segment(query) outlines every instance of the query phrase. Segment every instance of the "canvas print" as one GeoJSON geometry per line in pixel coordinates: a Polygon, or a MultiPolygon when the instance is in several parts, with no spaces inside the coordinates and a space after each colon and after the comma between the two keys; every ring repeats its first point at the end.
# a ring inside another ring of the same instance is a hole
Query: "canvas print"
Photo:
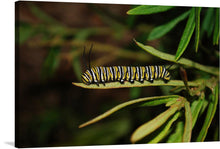
{"type": "Polygon", "coordinates": [[[19,1],[15,3],[15,46],[15,105],[15,147],[50,147],[73,146],[108,145],[136,144],[163,143],[219,141],[219,36],[219,8],[167,6],[105,4],[91,3],[79,3],[19,1]]]}

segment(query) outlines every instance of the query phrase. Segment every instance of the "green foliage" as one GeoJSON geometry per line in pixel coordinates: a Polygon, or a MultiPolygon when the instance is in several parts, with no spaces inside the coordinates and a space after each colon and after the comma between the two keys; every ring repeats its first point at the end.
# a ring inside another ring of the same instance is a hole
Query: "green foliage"
{"type": "Polygon", "coordinates": [[[178,60],[186,49],[190,41],[192,35],[194,31],[195,25],[195,10],[196,9],[192,8],[190,14],[185,28],[182,36],[180,40],[180,43],[179,43],[175,58],[176,62],[178,60]]]}
{"type": "Polygon", "coordinates": [[[191,138],[192,130],[192,115],[190,105],[191,104],[187,101],[184,106],[185,106],[185,124],[183,136],[183,142],[190,142],[191,138]]]}
{"type": "Polygon", "coordinates": [[[166,125],[162,131],[152,140],[148,143],[157,143],[161,141],[168,133],[169,135],[170,129],[172,125],[178,118],[180,114],[178,111],[176,114],[175,112],[175,115],[169,120],[168,121],[166,125]]]}
{"type": "Polygon", "coordinates": [[[173,29],[177,24],[183,20],[189,15],[189,11],[186,12],[176,18],[165,24],[154,28],[151,32],[148,37],[148,40],[152,40],[157,39],[163,36],[173,29]]]}
{"type": "Polygon", "coordinates": [[[203,36],[205,32],[207,33],[208,37],[211,37],[212,31],[213,33],[214,25],[214,20],[213,22],[214,18],[215,14],[214,16],[214,11],[215,9],[214,8],[210,8],[208,9],[207,10],[205,14],[204,19],[202,23],[201,30],[201,36],[203,36]]]}
{"type": "Polygon", "coordinates": [[[115,112],[121,109],[131,105],[134,104],[140,103],[142,102],[149,101],[157,99],[175,98],[177,99],[180,96],[174,95],[170,95],[172,96],[160,96],[156,97],[158,96],[153,97],[143,98],[133,100],[120,104],[104,113],[101,115],[85,123],[80,125],[79,128],[81,128],[94,123],[100,120],[109,116],[115,112]]]}
{"type": "Polygon", "coordinates": [[[191,105],[192,120],[192,128],[195,126],[196,122],[196,121],[198,118],[199,114],[201,111],[201,109],[204,103],[205,99],[205,97],[203,96],[205,96],[203,92],[202,91],[201,95],[198,100],[194,100],[191,105]]]}
{"type": "Polygon", "coordinates": [[[184,128],[184,124],[183,121],[178,121],[176,125],[175,131],[168,137],[168,139],[167,143],[173,143],[182,142],[183,132],[184,128]]]}
{"type": "Polygon", "coordinates": [[[147,15],[157,13],[163,12],[171,9],[172,8],[174,7],[172,6],[155,6],[141,5],[143,6],[139,6],[128,11],[127,14],[132,15],[147,15]]]}
{"type": "Polygon", "coordinates": [[[166,104],[166,106],[170,106],[170,102],[172,105],[175,101],[176,103],[176,97],[171,97],[167,98],[163,98],[159,99],[146,102],[141,105],[142,106],[155,106],[163,104],[166,104]]]}
{"type": "Polygon", "coordinates": [[[169,109],[159,115],[152,120],[151,120],[137,128],[133,133],[131,137],[131,142],[135,143],[136,142],[145,137],[157,129],[169,119],[169,117],[173,115],[178,109],[179,108],[181,108],[181,102],[180,102],[177,104],[172,105],[169,109]]]}
{"type": "Polygon", "coordinates": [[[196,30],[195,35],[195,51],[198,52],[199,41],[200,33],[200,17],[201,7],[197,8],[195,8],[195,26],[196,30]]]}
{"type": "Polygon", "coordinates": [[[213,43],[214,45],[218,45],[219,43],[219,9],[216,9],[215,18],[215,24],[213,38],[213,43]]]}
{"type": "Polygon", "coordinates": [[[142,48],[142,49],[155,56],[168,61],[175,62],[175,63],[191,67],[210,73],[214,75],[219,75],[219,69],[215,67],[209,66],[205,66],[190,60],[185,58],[180,58],[176,63],[175,58],[176,57],[170,54],[165,53],[155,49],[153,47],[144,45],[143,44],[136,41],[137,45],[142,48]]]}
{"type": "Polygon", "coordinates": [[[213,94],[210,95],[209,103],[206,116],[203,127],[202,128],[197,139],[197,141],[204,141],[205,138],[208,131],[208,129],[210,125],[215,114],[219,98],[219,91],[218,82],[215,87],[214,87],[212,91],[213,91],[213,94]]]}
{"type": "MultiPolygon", "coordinates": [[[[178,65],[180,64],[187,68],[196,69],[210,74],[209,77],[203,78],[197,78],[193,81],[188,81],[183,74],[183,81],[177,80],[171,80],[166,85],[163,81],[157,80],[152,83],[147,82],[142,84],[138,82],[131,84],[127,81],[122,85],[118,82],[108,83],[104,86],[100,84],[99,88],[97,85],[85,85],[81,83],[73,83],[74,85],[85,88],[94,89],[131,88],[131,97],[139,97],[139,91],[136,87],[157,86],[176,86],[171,90],[179,95],[183,91],[186,93],[184,97],[177,95],[147,97],[145,98],[136,99],[120,104],[97,117],[79,126],[81,128],[99,121],[107,117],[117,111],[121,109],[134,104],[140,107],[155,106],[166,104],[164,105],[169,108],[154,118],[138,127],[131,135],[131,142],[135,143],[146,138],[158,129],[159,131],[152,139],[147,142],[150,143],[157,143],[165,139],[168,143],[175,142],[188,142],[192,141],[192,131],[195,126],[196,128],[196,123],[203,113],[207,110],[205,121],[196,141],[204,141],[209,127],[215,114],[218,101],[218,83],[219,69],[216,67],[203,65],[194,61],[182,57],[192,39],[192,36],[195,30],[195,42],[194,46],[195,48],[194,52],[199,53],[200,45],[199,43],[205,32],[209,34],[213,31],[213,45],[218,43],[217,39],[219,39],[218,16],[218,8],[216,11],[214,22],[211,14],[214,14],[213,9],[208,9],[204,19],[215,23],[213,29],[208,28],[207,22],[200,23],[202,8],[190,8],[190,10],[183,13],[177,17],[171,20],[167,23],[154,28],[148,37],[148,40],[157,39],[164,36],[176,26],[180,22],[188,17],[181,39],[179,39],[179,44],[175,55],[162,52],[150,46],[145,45],[142,43],[134,40],[139,47],[149,53],[161,59],[175,63],[178,65]],[[210,99],[205,98],[206,91],[211,89],[210,99]]],[[[152,6],[140,6],[128,11],[127,14],[132,15],[147,15],[167,11],[174,7],[152,6]]]]}

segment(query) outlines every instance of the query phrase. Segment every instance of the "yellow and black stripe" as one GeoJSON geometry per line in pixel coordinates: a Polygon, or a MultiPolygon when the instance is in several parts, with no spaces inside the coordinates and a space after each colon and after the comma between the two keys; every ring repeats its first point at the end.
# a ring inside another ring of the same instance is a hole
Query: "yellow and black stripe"
{"type": "Polygon", "coordinates": [[[138,81],[142,83],[146,80],[152,82],[152,84],[155,79],[162,79],[166,82],[170,80],[170,74],[167,69],[163,66],[113,66],[109,67],[91,67],[93,68],[87,70],[82,76],[82,81],[86,84],[95,84],[100,85],[98,84],[102,83],[105,85],[106,82],[113,82],[118,81],[122,83],[124,83],[124,81],[128,81],[132,83],[135,81],[138,81]]]}

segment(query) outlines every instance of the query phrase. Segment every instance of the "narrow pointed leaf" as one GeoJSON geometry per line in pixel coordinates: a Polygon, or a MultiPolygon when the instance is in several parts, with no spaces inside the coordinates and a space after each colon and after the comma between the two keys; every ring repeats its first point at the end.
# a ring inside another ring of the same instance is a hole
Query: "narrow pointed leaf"
{"type": "Polygon", "coordinates": [[[142,104],[141,107],[148,106],[155,106],[167,103],[172,101],[173,102],[177,102],[175,101],[179,98],[177,97],[173,97],[171,98],[163,98],[155,100],[148,101],[142,104]]]}
{"type": "Polygon", "coordinates": [[[175,99],[168,101],[165,106],[168,107],[176,103],[177,103],[178,100],[173,100],[175,99]]]}
{"type": "Polygon", "coordinates": [[[185,103],[185,123],[183,137],[183,142],[190,142],[191,138],[192,130],[192,115],[190,107],[190,103],[188,101],[186,102],[185,103]]]}
{"type": "Polygon", "coordinates": [[[200,111],[201,111],[199,114],[199,116],[203,114],[208,106],[209,102],[208,100],[204,100],[203,103],[202,107],[200,111]]]}
{"type": "Polygon", "coordinates": [[[214,21],[214,15],[215,17],[214,12],[214,8],[208,8],[206,12],[203,20],[201,26],[201,35],[203,38],[204,33],[207,32],[207,36],[210,37],[213,31],[214,27],[214,23],[213,19],[214,21]]]}
{"type": "Polygon", "coordinates": [[[215,24],[213,38],[213,45],[218,45],[219,41],[219,8],[216,8],[215,12],[216,10],[215,19],[215,24]]]}
{"type": "Polygon", "coordinates": [[[133,100],[126,102],[123,103],[118,105],[104,113],[89,121],[80,125],[79,128],[81,128],[94,123],[109,116],[115,112],[130,105],[146,101],[151,100],[161,99],[166,98],[164,99],[169,98],[180,98],[180,96],[176,95],[172,95],[168,96],[161,96],[153,97],[141,98],[133,100]]]}
{"type": "Polygon", "coordinates": [[[192,119],[192,129],[194,127],[196,122],[198,118],[198,116],[201,111],[203,104],[205,100],[204,95],[204,93],[202,93],[202,94],[199,98],[198,100],[193,101],[193,103],[191,105],[192,119]]]}
{"type": "Polygon", "coordinates": [[[205,66],[190,60],[185,58],[181,58],[177,61],[175,61],[175,56],[174,56],[170,54],[165,53],[155,49],[154,48],[150,46],[144,45],[142,43],[138,42],[135,40],[134,40],[138,46],[147,52],[155,56],[160,58],[161,59],[177,63],[178,64],[180,64],[195,68],[199,70],[203,70],[202,71],[210,73],[215,75],[219,75],[219,69],[217,67],[205,66]]]}
{"type": "Polygon", "coordinates": [[[183,132],[184,128],[184,124],[183,121],[179,121],[176,126],[174,133],[172,133],[168,139],[167,143],[175,143],[183,141],[182,140],[183,132]]]}
{"type": "MultiPolygon", "coordinates": [[[[109,82],[104,84],[106,85],[101,84],[100,83],[98,87],[96,84],[85,85],[87,84],[81,83],[77,83],[73,82],[72,84],[79,87],[90,89],[108,89],[123,88],[138,87],[155,86],[184,86],[184,83],[182,81],[178,80],[171,80],[167,83],[163,83],[165,82],[161,80],[155,80],[154,83],[152,83],[147,81],[143,83],[141,83],[137,81],[136,80],[133,84],[129,82],[124,82],[124,84],[122,84],[119,82],[109,82]]],[[[188,82],[189,86],[197,86],[200,85],[196,82],[188,82]]]]}
{"type": "Polygon", "coordinates": [[[179,43],[175,58],[176,61],[178,61],[178,60],[182,55],[189,43],[192,35],[194,31],[195,25],[195,13],[194,8],[192,8],[190,14],[185,28],[182,36],[180,40],[180,43],[179,43]]]}
{"type": "Polygon", "coordinates": [[[195,8],[195,29],[196,27],[195,32],[195,51],[198,52],[198,48],[200,36],[200,17],[201,7],[197,7],[199,8],[195,8]]]}
{"type": "Polygon", "coordinates": [[[149,40],[153,40],[159,38],[163,36],[175,27],[179,22],[183,20],[189,15],[190,11],[188,11],[186,12],[174,19],[167,23],[157,27],[153,29],[151,33],[149,34],[148,39],[149,40]]]}
{"type": "Polygon", "coordinates": [[[159,115],[155,118],[144,124],[137,128],[133,133],[131,137],[131,142],[134,143],[140,140],[148,135],[157,129],[165,123],[169,118],[171,116],[178,110],[178,106],[171,106],[169,109],[159,115]]]}
{"type": "Polygon", "coordinates": [[[180,114],[178,111],[172,118],[170,121],[169,119],[169,121],[164,128],[154,139],[149,142],[150,143],[157,143],[161,141],[168,133],[172,125],[178,118],[180,114]]]}
{"type": "Polygon", "coordinates": [[[204,141],[208,131],[208,129],[211,123],[216,111],[218,102],[219,90],[218,85],[218,83],[214,89],[212,96],[211,94],[211,99],[209,103],[207,112],[206,116],[205,121],[201,130],[198,137],[197,138],[197,142],[201,142],[204,141]]]}
{"type": "Polygon", "coordinates": [[[147,15],[157,13],[166,11],[174,7],[172,6],[155,6],[145,5],[141,5],[143,6],[139,6],[128,11],[127,14],[130,15],[147,15]]]}

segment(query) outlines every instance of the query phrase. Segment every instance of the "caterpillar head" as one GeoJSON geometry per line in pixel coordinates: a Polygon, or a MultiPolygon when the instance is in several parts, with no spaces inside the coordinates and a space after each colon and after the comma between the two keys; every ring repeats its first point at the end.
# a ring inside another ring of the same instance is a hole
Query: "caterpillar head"
{"type": "Polygon", "coordinates": [[[169,81],[171,77],[169,72],[166,70],[164,77],[164,80],[169,81]]]}
{"type": "Polygon", "coordinates": [[[92,83],[92,79],[91,75],[88,71],[88,69],[84,74],[83,72],[82,78],[81,76],[83,83],[88,85],[92,83]]]}

